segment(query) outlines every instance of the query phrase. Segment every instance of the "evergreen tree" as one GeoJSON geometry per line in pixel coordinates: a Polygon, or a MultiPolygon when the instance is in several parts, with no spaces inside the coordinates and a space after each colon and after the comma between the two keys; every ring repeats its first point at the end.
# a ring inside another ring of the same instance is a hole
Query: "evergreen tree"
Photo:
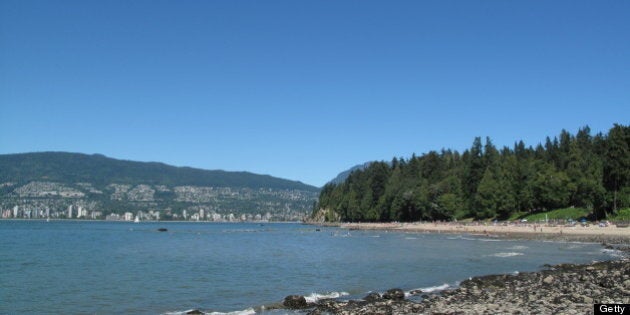
{"type": "Polygon", "coordinates": [[[607,190],[612,193],[613,212],[617,210],[619,205],[619,191],[626,187],[630,178],[630,128],[615,124],[613,128],[609,131],[605,155],[604,174],[604,179],[607,190]]]}
{"type": "Polygon", "coordinates": [[[597,218],[603,218],[606,212],[630,205],[630,127],[615,125],[608,133],[591,136],[589,127],[581,128],[575,137],[563,129],[558,138],[546,138],[545,144],[539,144],[534,148],[528,147],[521,141],[515,142],[513,149],[504,147],[499,152],[488,137],[482,148],[481,138],[476,137],[471,147],[462,154],[452,150],[432,151],[419,157],[414,154],[409,160],[394,158],[391,163],[379,162],[372,163],[365,169],[352,172],[345,182],[336,185],[330,184],[323,187],[317,206],[335,214],[331,218],[339,217],[343,221],[383,221],[448,220],[470,217],[481,219],[499,218],[504,219],[517,212],[535,212],[574,206],[591,209],[597,218]]]}

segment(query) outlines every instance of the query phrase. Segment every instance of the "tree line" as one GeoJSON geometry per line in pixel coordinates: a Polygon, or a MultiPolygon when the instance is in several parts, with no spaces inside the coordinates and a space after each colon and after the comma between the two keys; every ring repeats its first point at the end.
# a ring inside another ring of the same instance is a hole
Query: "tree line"
{"type": "Polygon", "coordinates": [[[390,162],[373,162],[366,169],[353,171],[344,182],[339,184],[330,183],[323,187],[314,211],[327,210],[327,220],[358,221],[400,221],[474,219],[506,219],[519,214],[526,214],[570,207],[578,207],[591,210],[595,219],[601,219],[621,208],[630,207],[630,126],[615,124],[607,133],[592,135],[589,127],[582,127],[575,136],[564,130],[556,137],[550,138],[534,147],[525,145],[523,141],[518,141],[511,147],[497,148],[490,139],[475,138],[471,147],[462,153],[451,150],[432,151],[422,155],[409,158],[395,158],[390,162]]]}

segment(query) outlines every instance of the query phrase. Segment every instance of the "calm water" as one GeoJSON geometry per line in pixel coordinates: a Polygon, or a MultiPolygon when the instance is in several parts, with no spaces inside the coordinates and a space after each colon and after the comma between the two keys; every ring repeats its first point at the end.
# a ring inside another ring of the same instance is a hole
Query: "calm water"
{"type": "Polygon", "coordinates": [[[0,221],[0,313],[103,314],[121,313],[136,314],[155,314],[181,311],[194,308],[209,311],[225,312],[243,310],[281,301],[286,295],[299,294],[312,296],[343,292],[351,297],[361,297],[370,291],[382,291],[395,287],[407,289],[454,286],[460,281],[474,275],[539,270],[544,263],[583,263],[614,258],[595,244],[495,240],[463,235],[408,234],[379,231],[348,231],[335,228],[322,228],[318,233],[313,226],[293,224],[140,223],[45,221],[0,221]],[[167,233],[156,232],[159,227],[169,228],[167,233]]]}

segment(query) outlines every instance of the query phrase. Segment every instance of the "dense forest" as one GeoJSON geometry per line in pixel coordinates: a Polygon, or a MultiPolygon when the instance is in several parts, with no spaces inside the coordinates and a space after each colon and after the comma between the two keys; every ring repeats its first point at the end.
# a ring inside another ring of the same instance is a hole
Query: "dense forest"
{"type": "Polygon", "coordinates": [[[475,138],[471,147],[462,153],[451,150],[433,151],[406,159],[396,157],[390,162],[373,162],[366,169],[354,171],[342,184],[330,183],[323,187],[315,211],[326,214],[327,221],[399,221],[472,219],[506,219],[518,214],[533,213],[568,207],[578,207],[591,210],[596,220],[625,207],[630,207],[630,127],[616,124],[605,134],[592,135],[589,127],[583,127],[575,135],[563,130],[558,137],[550,138],[534,147],[517,140],[513,147],[497,148],[490,139],[475,138]]]}

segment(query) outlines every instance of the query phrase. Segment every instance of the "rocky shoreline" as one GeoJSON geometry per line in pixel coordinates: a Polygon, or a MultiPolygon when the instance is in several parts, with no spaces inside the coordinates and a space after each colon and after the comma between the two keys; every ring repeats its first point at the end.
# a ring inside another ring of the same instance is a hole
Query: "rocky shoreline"
{"type": "Polygon", "coordinates": [[[491,275],[474,277],[462,282],[458,288],[435,293],[411,292],[412,295],[421,295],[422,299],[419,303],[407,299],[401,289],[392,289],[383,294],[371,293],[363,299],[346,301],[332,299],[322,300],[310,304],[301,296],[290,296],[285,299],[284,306],[289,309],[300,309],[307,315],[336,314],[553,314],[592,314],[594,303],[630,303],[630,260],[627,256],[628,247],[619,248],[626,252],[626,257],[619,260],[600,262],[584,265],[566,264],[547,266],[545,270],[534,272],[528,272],[511,275],[491,275]]]}

